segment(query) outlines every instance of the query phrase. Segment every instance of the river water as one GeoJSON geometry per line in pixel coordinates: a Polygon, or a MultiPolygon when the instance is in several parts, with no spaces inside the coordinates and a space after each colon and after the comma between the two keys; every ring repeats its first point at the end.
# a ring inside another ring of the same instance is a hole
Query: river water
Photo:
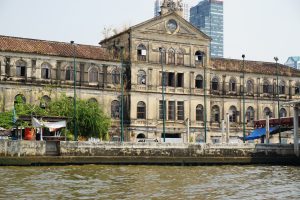
{"type": "Polygon", "coordinates": [[[231,199],[300,199],[300,167],[282,166],[208,166],[186,167],[158,166],[107,166],[88,165],[84,166],[34,167],[0,167],[0,199],[231,199]]]}

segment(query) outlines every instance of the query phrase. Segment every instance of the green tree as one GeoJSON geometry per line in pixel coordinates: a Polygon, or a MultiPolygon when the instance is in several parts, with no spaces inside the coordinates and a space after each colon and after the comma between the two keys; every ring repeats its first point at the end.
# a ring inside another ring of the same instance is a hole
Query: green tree
{"type": "MultiPolygon", "coordinates": [[[[97,103],[79,99],[77,99],[76,102],[76,115],[75,115],[77,123],[78,135],[82,136],[87,137],[107,138],[108,130],[110,126],[111,122],[109,117],[104,113],[102,108],[97,103]]],[[[66,117],[70,119],[67,124],[67,128],[74,134],[74,103],[72,98],[68,98],[65,94],[59,98],[55,99],[47,104],[46,108],[42,108],[38,105],[27,104],[23,102],[22,98],[17,98],[15,104],[16,114],[19,116],[23,115],[36,116],[55,116],[66,117]]],[[[9,128],[13,128],[13,111],[2,113],[0,115],[0,127],[9,128]]]]}

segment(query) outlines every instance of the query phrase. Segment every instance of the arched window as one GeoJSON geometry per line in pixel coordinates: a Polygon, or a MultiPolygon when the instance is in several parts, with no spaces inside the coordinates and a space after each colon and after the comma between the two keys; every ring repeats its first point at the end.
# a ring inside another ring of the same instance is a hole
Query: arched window
{"type": "Polygon", "coordinates": [[[268,80],[264,80],[263,85],[263,93],[270,94],[272,94],[272,87],[269,81],[268,80]]]}
{"type": "Polygon", "coordinates": [[[280,117],[282,118],[287,117],[287,113],[286,109],[282,108],[280,110],[280,117]]]}
{"type": "Polygon", "coordinates": [[[138,101],[137,108],[137,119],[146,119],[146,104],[144,102],[140,101],[139,103],[138,101]]]}
{"type": "Polygon", "coordinates": [[[97,83],[99,79],[98,78],[98,71],[96,67],[92,67],[89,71],[89,82],[92,83],[97,83]]]}
{"type": "Polygon", "coordinates": [[[112,71],[112,83],[116,85],[119,84],[120,84],[120,74],[119,70],[115,69],[112,71]]]}
{"type": "Polygon", "coordinates": [[[253,94],[254,92],[254,84],[253,80],[249,79],[247,82],[246,89],[248,94],[253,94]]]}
{"type": "Polygon", "coordinates": [[[142,133],[141,133],[137,135],[137,139],[145,139],[147,137],[142,133]]]}
{"type": "Polygon", "coordinates": [[[49,96],[45,95],[41,98],[40,105],[41,108],[46,108],[49,104],[51,100],[51,98],[49,96]]]}
{"type": "Polygon", "coordinates": [[[295,85],[295,95],[300,95],[300,82],[297,82],[295,85]]]}
{"type": "Polygon", "coordinates": [[[246,122],[249,123],[253,122],[255,117],[255,113],[254,108],[250,106],[250,108],[249,106],[246,112],[246,122]]]}
{"type": "Polygon", "coordinates": [[[220,120],[220,111],[219,106],[216,105],[212,107],[211,114],[211,122],[219,122],[220,120]]]}
{"type": "Polygon", "coordinates": [[[201,75],[197,75],[195,81],[195,87],[198,89],[203,89],[203,77],[201,75]]]}
{"type": "Polygon", "coordinates": [[[27,76],[26,75],[26,65],[27,65],[25,61],[21,60],[18,60],[16,63],[16,76],[23,77],[27,76]]]}
{"type": "Polygon", "coordinates": [[[236,82],[235,78],[231,78],[229,82],[229,91],[234,92],[236,92],[236,82]]]}
{"type": "Polygon", "coordinates": [[[98,103],[97,99],[93,98],[90,98],[88,101],[88,103],[93,103],[91,104],[95,103],[98,103]]]}
{"type": "Polygon", "coordinates": [[[159,53],[159,63],[166,64],[166,49],[162,47],[159,51],[160,55],[159,53]]]}
{"type": "Polygon", "coordinates": [[[198,64],[203,64],[204,60],[204,53],[200,51],[196,51],[195,56],[195,63],[198,64]]]}
{"type": "Polygon", "coordinates": [[[235,106],[231,106],[229,110],[229,121],[235,123],[237,122],[237,110],[235,106]]]}
{"type": "Polygon", "coordinates": [[[20,94],[19,94],[15,96],[14,100],[14,104],[21,104],[19,103],[24,104],[26,103],[26,99],[24,95],[20,94]]]}
{"type": "Polygon", "coordinates": [[[278,87],[279,91],[279,94],[285,94],[285,82],[283,81],[282,80],[279,84],[279,89],[278,87]]]}
{"type": "Polygon", "coordinates": [[[184,51],[181,49],[178,50],[177,59],[177,65],[184,65],[184,51]]]}
{"type": "Polygon", "coordinates": [[[143,70],[139,70],[137,76],[137,84],[140,85],[146,85],[146,72],[143,70]]]}
{"type": "Polygon", "coordinates": [[[272,117],[272,113],[269,107],[265,107],[263,111],[264,115],[265,118],[268,114],[271,118],[272,117]]]}
{"type": "Polygon", "coordinates": [[[168,55],[168,64],[175,64],[175,51],[172,47],[170,50],[169,48],[168,55]]]}
{"type": "Polygon", "coordinates": [[[204,121],[203,118],[204,120],[204,115],[203,110],[204,112],[203,106],[199,104],[198,106],[197,104],[196,111],[196,121],[204,121]]]}
{"type": "Polygon", "coordinates": [[[219,81],[217,77],[213,77],[212,82],[212,90],[214,90],[215,91],[219,89],[219,81]]]}
{"type": "Polygon", "coordinates": [[[51,67],[49,63],[43,63],[41,66],[41,78],[44,79],[50,79],[51,77],[51,73],[50,75],[51,71],[51,67]]]}
{"type": "Polygon", "coordinates": [[[142,44],[140,44],[139,46],[138,44],[137,51],[137,57],[138,61],[146,61],[147,57],[147,51],[146,47],[142,44]]]}
{"type": "Polygon", "coordinates": [[[119,119],[120,115],[120,105],[119,101],[115,100],[113,102],[112,100],[111,107],[111,117],[114,119],[119,119]]]}
{"type": "Polygon", "coordinates": [[[69,81],[74,81],[74,68],[72,66],[68,66],[66,69],[66,80],[69,81]]]}

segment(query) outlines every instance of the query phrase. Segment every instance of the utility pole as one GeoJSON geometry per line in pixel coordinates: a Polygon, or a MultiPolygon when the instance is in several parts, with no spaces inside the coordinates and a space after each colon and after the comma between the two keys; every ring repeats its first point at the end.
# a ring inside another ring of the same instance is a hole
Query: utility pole
{"type": "Polygon", "coordinates": [[[75,58],[76,50],[75,46],[74,41],[72,41],[70,42],[73,47],[73,74],[74,78],[73,76],[74,84],[74,96],[73,100],[74,108],[74,117],[73,115],[74,119],[73,119],[74,121],[74,140],[77,141],[77,127],[76,122],[77,124],[76,109],[76,62],[75,58]]]}
{"type": "Polygon", "coordinates": [[[277,111],[278,113],[279,129],[279,142],[281,145],[281,124],[280,109],[280,105],[279,90],[279,78],[278,63],[278,59],[279,61],[278,57],[274,57],[274,59],[276,62],[276,68],[277,84],[277,101],[278,107],[277,111]]]}
{"type": "Polygon", "coordinates": [[[165,123],[166,119],[165,106],[166,108],[165,101],[165,80],[164,75],[165,77],[163,62],[163,48],[160,47],[159,50],[160,51],[162,72],[162,95],[163,117],[163,141],[166,142],[165,129],[165,123]]]}
{"type": "Polygon", "coordinates": [[[246,120],[245,105],[245,56],[244,54],[242,55],[243,61],[243,69],[242,67],[243,73],[242,71],[243,75],[243,116],[242,114],[243,118],[243,141],[245,144],[246,130],[246,125],[245,120],[246,122],[245,118],[246,120]]]}

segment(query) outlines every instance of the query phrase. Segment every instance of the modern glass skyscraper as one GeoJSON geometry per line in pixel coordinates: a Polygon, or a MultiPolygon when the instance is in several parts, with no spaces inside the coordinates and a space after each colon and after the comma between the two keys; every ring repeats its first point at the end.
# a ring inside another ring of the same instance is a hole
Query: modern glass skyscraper
{"type": "MultiPolygon", "coordinates": [[[[161,8],[161,6],[163,2],[163,0],[155,0],[154,3],[154,16],[159,16],[160,14],[159,15],[161,8]]],[[[187,3],[183,3],[183,16],[185,20],[189,21],[190,16],[190,12],[189,5],[187,3]]]]}
{"type": "Polygon", "coordinates": [[[190,9],[190,23],[192,24],[200,30],[211,37],[212,39],[210,52],[212,57],[223,57],[224,53],[224,39],[223,41],[224,36],[223,29],[224,31],[223,20],[223,0],[204,0],[200,2],[195,6],[190,9]]]}

